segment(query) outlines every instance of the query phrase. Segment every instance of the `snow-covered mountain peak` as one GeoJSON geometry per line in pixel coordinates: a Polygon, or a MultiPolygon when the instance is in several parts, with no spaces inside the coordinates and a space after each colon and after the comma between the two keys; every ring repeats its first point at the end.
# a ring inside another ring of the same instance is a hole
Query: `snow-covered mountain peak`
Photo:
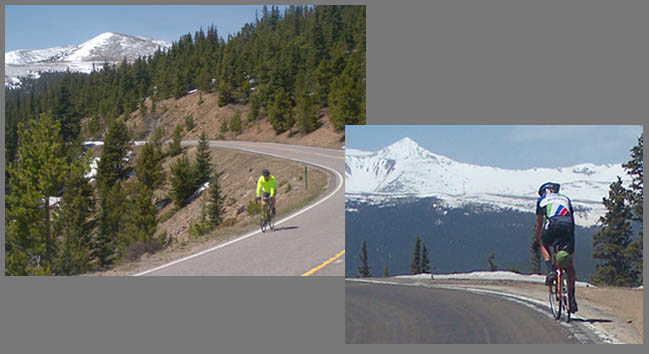
{"type": "Polygon", "coordinates": [[[93,38],[78,45],[70,45],[44,49],[32,50],[16,50],[5,53],[5,85],[15,83],[20,84],[19,77],[39,77],[41,72],[67,71],[66,70],[89,73],[96,67],[100,68],[104,62],[113,63],[119,63],[125,59],[131,63],[139,57],[145,57],[154,53],[159,49],[168,48],[172,45],[165,41],[113,32],[106,32],[98,35],[93,38]]]}
{"type": "Polygon", "coordinates": [[[607,195],[609,186],[619,176],[623,177],[624,184],[628,184],[628,177],[620,164],[600,165],[589,163],[557,168],[509,169],[487,166],[481,166],[454,161],[444,156],[435,154],[421,147],[410,138],[405,138],[376,152],[358,151],[346,151],[345,187],[348,198],[377,198],[384,200],[394,197],[437,197],[454,206],[474,203],[492,205],[501,208],[510,208],[533,213],[537,196],[536,191],[541,184],[550,180],[561,183],[563,192],[571,198],[577,212],[577,222],[583,225],[593,225],[604,212],[601,200],[607,195]]]}
{"type": "Polygon", "coordinates": [[[420,146],[413,140],[409,137],[405,137],[383,149],[377,152],[381,155],[392,158],[413,158],[426,157],[432,154],[420,146]]]}

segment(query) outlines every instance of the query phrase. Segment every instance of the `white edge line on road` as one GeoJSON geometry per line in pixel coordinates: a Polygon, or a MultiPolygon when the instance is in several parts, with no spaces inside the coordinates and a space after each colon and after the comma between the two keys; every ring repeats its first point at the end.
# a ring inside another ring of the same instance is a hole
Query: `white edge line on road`
{"type": "MultiPolygon", "coordinates": [[[[327,200],[338,192],[344,183],[342,176],[339,172],[329,167],[318,164],[297,159],[287,158],[273,154],[241,149],[235,149],[238,150],[242,150],[255,153],[267,155],[279,158],[308,164],[325,169],[336,174],[339,180],[337,188],[327,196],[297,212],[286,217],[274,223],[278,225],[295,217],[317,206],[327,200]]],[[[227,246],[237,242],[241,241],[261,232],[261,230],[256,230],[238,238],[197,253],[162,265],[133,275],[134,276],[141,276],[185,261],[202,255],[227,246]]]]}
{"type": "MultiPolygon", "coordinates": [[[[375,280],[345,278],[346,281],[371,283],[385,285],[396,285],[435,288],[439,288],[455,290],[461,290],[473,293],[480,293],[484,294],[495,295],[526,306],[552,318],[554,318],[547,310],[548,305],[546,302],[514,294],[484,289],[474,288],[463,286],[459,286],[436,284],[425,284],[420,282],[414,283],[405,283],[385,281],[375,280]]],[[[588,328],[604,343],[617,344],[624,344],[614,336],[606,332],[594,324],[584,321],[583,325],[588,328]]],[[[576,338],[582,342],[588,338],[584,335],[579,333],[575,333],[569,325],[563,321],[559,323],[568,329],[576,338]]],[[[574,318],[584,320],[584,319],[573,314],[574,318]]]]}

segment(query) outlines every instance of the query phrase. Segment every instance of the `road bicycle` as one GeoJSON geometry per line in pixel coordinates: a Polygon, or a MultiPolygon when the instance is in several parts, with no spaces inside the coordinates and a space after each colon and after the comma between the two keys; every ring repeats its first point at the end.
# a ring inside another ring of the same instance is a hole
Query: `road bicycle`
{"type": "Polygon", "coordinates": [[[275,222],[275,215],[272,210],[272,200],[270,196],[263,196],[263,204],[261,213],[260,226],[262,232],[266,232],[268,230],[273,230],[275,222]]]}
{"type": "Polygon", "coordinates": [[[568,289],[567,284],[567,271],[565,268],[559,267],[556,259],[556,255],[559,249],[558,245],[555,245],[552,257],[554,266],[554,270],[556,273],[556,278],[549,286],[549,301],[552,314],[556,320],[560,320],[562,312],[565,314],[566,322],[570,322],[571,315],[569,311],[568,289]]]}

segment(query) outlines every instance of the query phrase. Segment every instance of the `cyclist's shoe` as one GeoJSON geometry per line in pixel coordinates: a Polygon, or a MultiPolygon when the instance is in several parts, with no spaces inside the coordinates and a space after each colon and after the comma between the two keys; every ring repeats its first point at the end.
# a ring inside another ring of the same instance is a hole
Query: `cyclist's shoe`
{"type": "Polygon", "coordinates": [[[576,300],[574,298],[570,298],[569,301],[569,308],[568,312],[570,313],[574,313],[578,311],[578,308],[576,300]]]}
{"type": "Polygon", "coordinates": [[[545,284],[549,286],[553,284],[553,283],[556,279],[556,275],[555,271],[550,271],[547,275],[546,277],[545,284]]]}

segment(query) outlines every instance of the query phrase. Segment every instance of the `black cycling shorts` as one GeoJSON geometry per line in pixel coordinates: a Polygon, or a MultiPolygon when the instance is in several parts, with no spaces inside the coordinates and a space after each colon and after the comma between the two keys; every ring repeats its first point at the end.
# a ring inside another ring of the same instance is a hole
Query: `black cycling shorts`
{"type": "Polygon", "coordinates": [[[570,216],[557,216],[550,218],[547,228],[543,229],[541,238],[544,244],[551,248],[558,244],[560,250],[566,250],[571,256],[574,252],[575,241],[574,236],[574,225],[570,216]]]}
{"type": "MultiPolygon", "coordinates": [[[[263,191],[262,192],[263,198],[266,199],[270,198],[270,193],[263,191]]],[[[277,194],[277,189],[275,192],[275,197],[277,194]]]]}

